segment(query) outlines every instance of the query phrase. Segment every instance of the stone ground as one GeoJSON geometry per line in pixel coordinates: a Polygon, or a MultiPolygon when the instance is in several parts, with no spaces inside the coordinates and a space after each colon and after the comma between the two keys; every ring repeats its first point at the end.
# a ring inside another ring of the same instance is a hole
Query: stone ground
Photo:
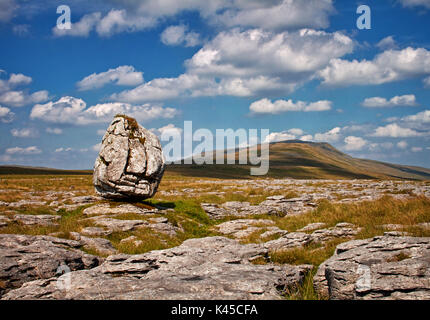
{"type": "Polygon", "coordinates": [[[314,274],[315,298],[350,299],[392,298],[405,299],[409,297],[430,299],[429,247],[430,243],[430,183],[406,181],[259,179],[251,180],[196,179],[174,176],[164,178],[155,199],[137,203],[107,201],[95,195],[89,176],[59,177],[0,176],[0,252],[2,257],[0,265],[0,296],[6,299],[214,299],[267,299],[294,298],[314,274]],[[407,220],[387,215],[370,233],[367,223],[339,217],[330,219],[317,215],[318,210],[347,210],[348,205],[382,203],[395,203],[404,210],[412,206],[419,216],[407,220]],[[363,266],[375,266],[370,277],[374,287],[357,290],[357,270],[363,266]],[[61,290],[57,282],[66,276],[56,269],[67,265],[71,270],[71,290],[61,290]],[[400,247],[384,257],[385,247],[400,247]],[[417,203],[425,207],[416,209],[417,203]],[[317,260],[327,255],[325,261],[317,260]],[[302,259],[306,255],[313,258],[302,259]]]}

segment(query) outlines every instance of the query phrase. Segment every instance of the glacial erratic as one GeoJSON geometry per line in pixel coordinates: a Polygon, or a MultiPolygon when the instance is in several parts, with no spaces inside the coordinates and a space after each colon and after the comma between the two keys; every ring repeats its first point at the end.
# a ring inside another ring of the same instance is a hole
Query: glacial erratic
{"type": "Polygon", "coordinates": [[[145,199],[152,197],[156,192],[164,172],[165,165],[160,142],[156,135],[139,125],[136,120],[124,115],[116,115],[103,138],[99,154],[96,160],[94,168],[93,181],[97,194],[105,198],[114,199],[124,199],[128,198],[145,199]]]}

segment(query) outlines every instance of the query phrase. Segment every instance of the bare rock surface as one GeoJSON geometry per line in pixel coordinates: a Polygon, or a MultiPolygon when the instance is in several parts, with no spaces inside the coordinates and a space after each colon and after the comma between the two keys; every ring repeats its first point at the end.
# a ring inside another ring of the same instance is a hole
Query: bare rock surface
{"type": "Polygon", "coordinates": [[[126,213],[141,214],[151,214],[158,213],[159,210],[155,208],[151,209],[142,208],[131,204],[123,204],[116,206],[111,207],[110,203],[104,203],[102,204],[98,204],[90,207],[83,210],[83,214],[87,216],[96,215],[122,214],[126,213]]]}
{"type": "Polygon", "coordinates": [[[382,236],[364,240],[354,240],[338,245],[334,255],[320,266],[314,278],[314,286],[318,292],[332,299],[430,299],[430,238],[391,236],[382,236]]]}
{"type": "Polygon", "coordinates": [[[127,198],[133,198],[144,199],[152,197],[156,192],[164,172],[165,166],[161,145],[156,135],[142,127],[133,119],[128,117],[119,115],[114,117],[103,138],[99,155],[95,163],[93,181],[97,194],[103,197],[116,199],[127,198]]]}
{"type": "Polygon", "coordinates": [[[0,227],[3,227],[8,225],[11,221],[8,217],[4,216],[0,216],[0,227]]]}
{"type": "Polygon", "coordinates": [[[35,236],[4,234],[0,234],[0,280],[3,284],[0,288],[0,295],[9,290],[20,287],[23,283],[34,280],[55,277],[58,268],[62,265],[66,265],[72,270],[89,269],[97,266],[102,262],[100,258],[87,254],[77,249],[81,247],[81,243],[77,241],[63,239],[47,236],[35,236]]]}
{"type": "Polygon", "coordinates": [[[285,265],[281,266],[269,264],[265,265],[256,265],[249,262],[255,259],[267,256],[267,250],[257,245],[240,245],[237,241],[221,237],[211,237],[207,238],[186,240],[182,245],[170,249],[154,251],[139,255],[117,255],[108,257],[102,265],[90,270],[71,272],[70,288],[61,291],[56,285],[56,278],[32,281],[15,290],[11,291],[5,295],[3,299],[144,299],[280,299],[282,290],[301,282],[312,266],[306,265],[297,266],[285,265]]]}
{"type": "Polygon", "coordinates": [[[82,234],[86,236],[107,236],[111,234],[113,232],[111,231],[103,228],[97,227],[85,227],[79,232],[82,234]]]}
{"type": "Polygon", "coordinates": [[[271,196],[266,198],[266,200],[257,205],[252,205],[248,202],[232,201],[226,202],[220,205],[208,203],[202,203],[201,205],[210,218],[215,219],[220,219],[231,216],[242,217],[267,214],[271,215],[284,216],[290,214],[298,214],[304,212],[313,206],[310,198],[298,198],[288,199],[281,195],[279,196],[271,196]]]}
{"type": "Polygon", "coordinates": [[[59,224],[55,223],[62,218],[58,215],[37,215],[21,214],[18,214],[14,215],[13,220],[27,226],[35,225],[48,226],[54,226],[59,224]]]}
{"type": "Polygon", "coordinates": [[[220,224],[215,227],[220,234],[226,235],[230,235],[237,239],[246,237],[253,233],[253,232],[258,231],[263,227],[269,226],[273,226],[274,224],[273,220],[263,219],[239,219],[237,220],[233,220],[225,222],[220,224]]]}
{"type": "Polygon", "coordinates": [[[84,236],[76,232],[71,232],[70,234],[73,240],[79,241],[85,248],[93,249],[95,250],[102,255],[112,255],[118,253],[117,251],[109,240],[102,238],[93,238],[84,236]]]}

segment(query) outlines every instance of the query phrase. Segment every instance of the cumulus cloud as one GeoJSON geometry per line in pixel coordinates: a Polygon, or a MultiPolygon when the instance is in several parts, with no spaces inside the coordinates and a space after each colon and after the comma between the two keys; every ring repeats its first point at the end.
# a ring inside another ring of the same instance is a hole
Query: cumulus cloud
{"type": "Polygon", "coordinates": [[[273,132],[266,136],[264,143],[268,143],[275,142],[290,140],[295,140],[299,138],[297,137],[301,135],[304,133],[303,130],[297,128],[293,128],[288,130],[280,132],[273,132]]]}
{"type": "Polygon", "coordinates": [[[377,55],[373,60],[353,60],[351,61],[339,59],[333,59],[328,66],[318,73],[318,76],[323,79],[323,84],[333,86],[362,85],[367,85],[372,84],[376,85],[430,74],[430,51],[423,48],[414,49],[410,47],[402,50],[389,50],[377,55]]]}
{"type": "Polygon", "coordinates": [[[62,148],[58,148],[53,152],[57,153],[68,152],[73,151],[73,148],[67,147],[69,148],[65,148],[61,147],[62,148]]]}
{"type": "Polygon", "coordinates": [[[403,141],[400,141],[396,144],[398,148],[402,149],[406,149],[408,147],[408,143],[406,141],[402,140],[403,141]]]}
{"type": "Polygon", "coordinates": [[[114,69],[109,69],[108,71],[100,73],[94,73],[86,77],[77,83],[78,89],[82,91],[100,88],[107,84],[111,83],[120,86],[135,86],[141,84],[143,81],[143,73],[137,71],[131,66],[120,66],[114,69]]]}
{"type": "Polygon", "coordinates": [[[341,129],[340,127],[336,127],[324,133],[316,133],[313,140],[323,142],[328,142],[332,143],[333,142],[337,142],[341,137],[341,129]]]}
{"type": "Polygon", "coordinates": [[[96,12],[84,15],[79,21],[72,24],[71,30],[60,30],[54,26],[53,33],[57,36],[87,36],[93,31],[102,36],[111,36],[116,33],[141,31],[155,26],[161,21],[185,11],[191,11],[198,12],[204,20],[213,25],[229,28],[236,26],[251,28],[256,27],[271,30],[281,30],[305,28],[321,29],[329,26],[329,16],[335,13],[332,0],[286,0],[264,1],[225,0],[209,1],[193,0],[183,1],[161,0],[124,1],[110,0],[124,9],[113,9],[106,13],[96,12]]]}
{"type": "Polygon", "coordinates": [[[109,37],[115,34],[123,32],[134,32],[143,30],[152,27],[156,24],[156,20],[152,17],[148,16],[141,16],[127,12],[125,9],[118,10],[113,9],[103,16],[101,12],[96,12],[84,15],[78,22],[72,24],[70,29],[60,29],[56,26],[51,30],[56,37],[65,36],[88,37],[91,32],[95,31],[100,36],[105,37],[109,37]]]}
{"type": "Polygon", "coordinates": [[[370,136],[379,137],[404,138],[409,137],[418,137],[423,135],[423,134],[415,130],[409,128],[405,128],[400,126],[396,123],[393,123],[388,125],[379,127],[375,129],[374,133],[370,136]]]}
{"type": "Polygon", "coordinates": [[[0,106],[0,121],[4,123],[9,123],[13,121],[14,117],[15,114],[8,108],[0,106]]]}
{"type": "Polygon", "coordinates": [[[40,119],[47,122],[64,123],[83,125],[94,123],[109,122],[115,114],[126,114],[140,121],[148,121],[161,118],[167,119],[175,117],[178,113],[177,109],[158,106],[153,106],[148,104],[137,106],[124,103],[107,103],[94,105],[88,108],[85,102],[81,99],[70,97],[63,97],[55,102],[49,102],[45,104],[38,104],[33,107],[30,116],[31,119],[40,119]]]}
{"type": "Polygon", "coordinates": [[[173,124],[168,124],[168,125],[158,128],[159,129],[153,128],[149,130],[159,137],[164,134],[168,135],[181,134],[183,130],[184,129],[180,128],[177,127],[173,124]]]}
{"type": "Polygon", "coordinates": [[[340,57],[353,51],[354,43],[350,38],[338,32],[332,33],[305,29],[294,32],[287,32],[275,33],[258,29],[243,31],[236,29],[219,33],[214,39],[207,43],[190,59],[185,62],[187,72],[175,78],[156,78],[133,89],[124,91],[110,96],[113,100],[133,103],[174,98],[182,96],[192,97],[226,95],[246,97],[278,92],[288,93],[312,78],[313,74],[326,66],[332,58],[340,57]]]}
{"type": "Polygon", "coordinates": [[[30,155],[39,154],[43,152],[37,147],[35,146],[31,146],[26,148],[16,147],[6,149],[6,154],[11,155],[15,154],[24,155],[30,155]]]}
{"type": "Polygon", "coordinates": [[[407,106],[416,106],[417,104],[415,95],[411,94],[409,95],[396,96],[388,100],[386,98],[378,97],[366,98],[362,104],[365,107],[386,107],[407,106]]]}
{"type": "Polygon", "coordinates": [[[38,91],[33,93],[29,93],[27,89],[22,90],[18,87],[29,85],[32,81],[32,78],[28,76],[21,74],[17,74],[11,73],[8,80],[0,79],[0,103],[10,106],[15,107],[21,107],[30,104],[35,103],[39,103],[48,100],[49,96],[48,91],[44,90],[38,91]]]}
{"type": "Polygon", "coordinates": [[[345,144],[344,149],[348,151],[356,151],[361,150],[366,146],[368,142],[364,139],[360,137],[353,136],[349,136],[344,139],[345,144]]]}
{"type": "Polygon", "coordinates": [[[249,108],[252,114],[277,114],[285,112],[294,111],[302,111],[306,112],[315,111],[326,111],[331,109],[332,102],[324,100],[311,103],[301,101],[293,102],[291,99],[287,100],[278,100],[272,103],[269,99],[265,98],[260,100],[259,100],[252,103],[249,108]]]}
{"type": "Polygon", "coordinates": [[[38,131],[34,129],[30,128],[23,128],[21,129],[12,129],[11,132],[12,136],[22,138],[32,138],[37,137],[38,133],[38,131]]]}
{"type": "Polygon", "coordinates": [[[375,45],[381,50],[384,50],[397,49],[397,44],[392,35],[384,38],[375,45]]]}
{"type": "Polygon", "coordinates": [[[192,47],[200,44],[201,40],[200,41],[200,36],[197,32],[188,31],[188,27],[184,25],[179,25],[175,26],[171,26],[167,28],[162,32],[161,37],[161,41],[165,44],[171,46],[176,46],[183,45],[187,47],[192,47]]]}

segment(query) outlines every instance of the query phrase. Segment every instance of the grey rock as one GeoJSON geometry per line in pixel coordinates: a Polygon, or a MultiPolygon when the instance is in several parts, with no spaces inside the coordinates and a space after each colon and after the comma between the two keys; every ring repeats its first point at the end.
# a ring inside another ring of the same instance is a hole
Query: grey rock
{"type": "Polygon", "coordinates": [[[264,247],[271,251],[276,251],[285,250],[297,247],[301,247],[306,245],[312,242],[311,235],[305,233],[297,232],[292,232],[294,233],[289,233],[275,240],[269,241],[264,243],[264,247]]]}
{"type": "Polygon", "coordinates": [[[262,227],[271,226],[275,224],[272,220],[264,219],[239,219],[237,220],[233,220],[229,221],[216,225],[216,228],[218,232],[224,235],[230,235],[238,239],[246,237],[253,233],[262,229],[262,227]]]}
{"type": "Polygon", "coordinates": [[[5,285],[0,287],[0,295],[12,289],[20,287],[23,283],[38,279],[55,277],[58,266],[65,265],[72,270],[88,269],[98,266],[102,260],[100,258],[87,254],[77,249],[81,247],[81,243],[77,241],[61,239],[48,236],[36,236],[5,234],[0,234],[0,281],[5,285]]]}
{"type": "Polygon", "coordinates": [[[306,273],[310,270],[311,266],[307,265],[296,266],[286,265],[281,266],[269,264],[265,265],[255,265],[250,262],[257,258],[267,257],[267,250],[257,245],[240,245],[237,241],[221,237],[212,237],[208,238],[186,240],[182,245],[170,249],[154,251],[139,255],[117,255],[108,257],[102,265],[91,270],[72,272],[69,290],[60,290],[55,284],[55,279],[39,280],[28,283],[18,289],[11,291],[5,295],[3,299],[163,299],[242,299],[280,299],[283,290],[302,282],[306,273]]]}
{"type": "Polygon", "coordinates": [[[144,215],[145,214],[152,214],[160,212],[157,208],[151,209],[142,208],[131,204],[122,204],[117,206],[111,207],[110,203],[104,203],[102,204],[98,204],[90,207],[83,210],[83,214],[87,216],[96,215],[122,214],[127,213],[140,214],[144,215]]]}
{"type": "Polygon", "coordinates": [[[156,192],[164,172],[165,166],[161,145],[156,135],[142,127],[134,119],[123,116],[115,116],[103,138],[99,155],[95,163],[94,170],[93,181],[97,194],[103,197],[116,199],[131,198],[145,199],[153,196],[156,192]]]}
{"type": "Polygon", "coordinates": [[[96,224],[96,225],[105,227],[109,230],[113,232],[120,232],[131,231],[137,228],[138,227],[144,227],[149,225],[147,221],[141,220],[122,220],[104,217],[105,216],[95,216],[97,217],[87,218],[92,221],[96,224]]]}
{"type": "Polygon", "coordinates": [[[354,240],[338,245],[334,255],[320,266],[314,278],[314,287],[321,294],[327,296],[331,299],[430,299],[430,238],[386,236],[380,236],[364,240],[354,240]]]}
{"type": "Polygon", "coordinates": [[[7,224],[11,222],[11,221],[8,217],[4,216],[0,216],[0,227],[3,227],[9,225],[7,224]]]}
{"type": "Polygon", "coordinates": [[[335,238],[349,238],[354,236],[359,233],[361,229],[356,227],[352,224],[346,223],[339,223],[334,227],[326,229],[322,229],[314,231],[311,235],[312,241],[316,243],[326,242],[335,238]]]}
{"type": "Polygon", "coordinates": [[[81,230],[80,233],[86,236],[107,236],[111,234],[112,232],[112,231],[97,227],[86,227],[81,230]]]}
{"type": "Polygon", "coordinates": [[[13,220],[22,224],[27,225],[37,225],[48,226],[52,226],[59,225],[56,222],[60,220],[62,216],[56,215],[37,215],[21,214],[18,214],[14,215],[13,220]]]}
{"type": "Polygon", "coordinates": [[[304,227],[296,231],[301,232],[306,232],[315,230],[319,229],[324,228],[326,224],[324,223],[319,222],[315,223],[311,223],[304,227]]]}
{"type": "Polygon", "coordinates": [[[109,240],[102,238],[94,238],[86,237],[76,232],[71,232],[70,234],[73,240],[79,241],[86,248],[94,249],[102,255],[112,255],[118,253],[117,251],[109,240]]]}

